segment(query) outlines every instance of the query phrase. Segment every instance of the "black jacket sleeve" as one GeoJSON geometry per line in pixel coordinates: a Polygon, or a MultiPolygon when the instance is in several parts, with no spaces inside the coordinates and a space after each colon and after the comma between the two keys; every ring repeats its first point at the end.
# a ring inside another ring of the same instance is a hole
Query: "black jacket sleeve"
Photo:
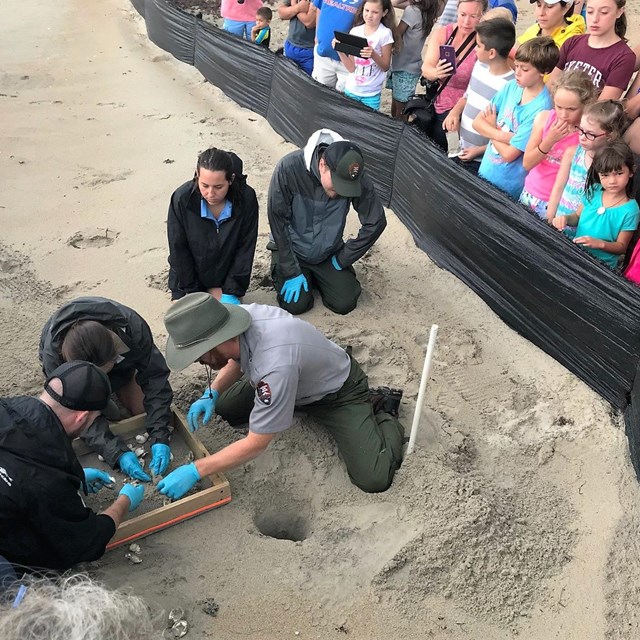
{"type": "Polygon", "coordinates": [[[51,482],[41,482],[23,489],[29,497],[28,513],[33,530],[39,533],[41,549],[47,553],[48,559],[46,566],[67,570],[79,562],[96,560],[104,554],[106,546],[115,533],[116,529],[115,523],[109,516],[96,514],[85,506],[78,493],[77,478],[70,476],[54,476],[51,482]]]}
{"type": "Polygon", "coordinates": [[[93,451],[102,456],[111,467],[115,468],[118,460],[121,455],[129,451],[128,447],[122,438],[113,434],[110,429],[108,421],[104,416],[100,415],[89,427],[84,433],[81,438],[93,451]]]}
{"type": "Polygon", "coordinates": [[[342,267],[350,266],[358,260],[373,246],[384,230],[387,223],[383,207],[379,197],[375,191],[373,183],[367,174],[363,173],[361,180],[362,190],[360,198],[354,198],[352,202],[362,225],[356,237],[348,240],[336,256],[339,263],[342,267]]]}
{"type": "Polygon", "coordinates": [[[146,366],[139,368],[136,379],[144,394],[144,405],[146,413],[146,427],[149,434],[151,445],[158,443],[169,444],[171,431],[170,426],[172,418],[171,409],[173,394],[169,381],[170,372],[163,355],[153,343],[146,366]]]}
{"type": "Polygon", "coordinates": [[[238,213],[242,218],[242,226],[240,234],[240,241],[237,247],[236,252],[222,287],[223,293],[234,295],[241,298],[245,295],[249,286],[258,234],[258,228],[259,208],[255,190],[247,185],[244,186],[242,201],[242,211],[238,213]]]}
{"type": "Polygon", "coordinates": [[[167,224],[167,229],[169,249],[169,263],[175,274],[180,291],[184,294],[196,292],[203,289],[198,279],[195,263],[184,226],[185,205],[181,196],[184,192],[183,186],[172,195],[169,208],[167,224]]]}
{"type": "Polygon", "coordinates": [[[300,275],[301,269],[293,249],[288,229],[292,214],[293,195],[288,185],[288,179],[285,164],[288,160],[288,156],[279,162],[274,171],[269,187],[267,212],[271,233],[278,252],[278,262],[279,268],[285,280],[300,275]]]}
{"type": "MultiPolygon", "coordinates": [[[[170,439],[171,405],[173,398],[173,393],[169,381],[170,371],[163,356],[154,343],[151,331],[145,320],[135,312],[128,317],[128,329],[130,333],[131,345],[135,345],[135,354],[132,354],[132,363],[136,370],[136,381],[140,386],[144,395],[144,405],[146,413],[146,427],[151,439],[151,444],[159,443],[168,444],[170,439]]],[[[125,353],[125,360],[129,359],[125,353]]]]}

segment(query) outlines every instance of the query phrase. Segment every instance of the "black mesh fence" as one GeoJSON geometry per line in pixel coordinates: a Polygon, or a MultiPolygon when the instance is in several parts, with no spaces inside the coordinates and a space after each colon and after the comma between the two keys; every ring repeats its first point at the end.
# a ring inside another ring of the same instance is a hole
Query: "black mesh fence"
{"type": "Polygon", "coordinates": [[[362,146],[368,167],[381,196],[411,232],[418,246],[442,267],[450,271],[475,291],[505,322],[570,370],[624,414],[632,461],[640,477],[640,381],[637,376],[640,359],[640,291],[510,199],[480,179],[460,169],[412,127],[368,109],[319,84],[297,69],[290,61],[214,27],[161,0],[132,0],[135,9],[145,17],[150,40],[179,59],[195,65],[204,77],[240,105],[266,117],[272,127],[287,140],[301,147],[317,128],[328,127],[362,146]]]}

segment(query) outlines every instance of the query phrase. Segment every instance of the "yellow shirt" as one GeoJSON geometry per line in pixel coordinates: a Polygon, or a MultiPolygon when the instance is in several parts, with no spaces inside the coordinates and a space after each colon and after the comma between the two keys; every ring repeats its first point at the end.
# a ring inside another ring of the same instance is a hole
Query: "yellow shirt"
{"type": "MultiPolygon", "coordinates": [[[[586,29],[586,24],[584,18],[580,15],[572,15],[565,19],[569,22],[555,30],[551,36],[559,49],[566,40],[573,36],[583,34],[586,29]]],[[[517,40],[521,44],[540,35],[540,28],[537,23],[533,23],[517,40]]]]}

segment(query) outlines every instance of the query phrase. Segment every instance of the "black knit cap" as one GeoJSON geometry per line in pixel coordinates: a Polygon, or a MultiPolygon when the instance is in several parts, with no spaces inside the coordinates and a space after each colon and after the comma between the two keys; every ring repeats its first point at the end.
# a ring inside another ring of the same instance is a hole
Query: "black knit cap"
{"type": "Polygon", "coordinates": [[[69,361],[55,369],[46,381],[44,387],[47,393],[62,406],[75,411],[101,411],[106,408],[111,394],[111,386],[107,375],[99,368],[91,363],[83,361],[69,361]],[[62,394],[59,394],[50,387],[50,380],[58,378],[62,383],[62,394]]]}

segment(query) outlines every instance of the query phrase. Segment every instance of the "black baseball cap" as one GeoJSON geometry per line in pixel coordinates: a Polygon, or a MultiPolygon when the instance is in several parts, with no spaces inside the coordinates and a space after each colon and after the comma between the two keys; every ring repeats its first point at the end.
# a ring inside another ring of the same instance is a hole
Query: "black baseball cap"
{"type": "Polygon", "coordinates": [[[108,376],[98,367],[91,363],[83,361],[69,361],[56,368],[47,379],[44,387],[47,393],[62,406],[75,411],[101,411],[106,408],[111,394],[111,386],[108,376]],[[50,385],[50,380],[58,378],[62,383],[62,394],[58,394],[50,385]]]}
{"type": "Polygon", "coordinates": [[[323,157],[331,173],[333,187],[338,195],[345,197],[359,197],[361,194],[361,178],[364,167],[364,158],[358,146],[351,142],[347,141],[339,141],[331,144],[325,149],[323,157]]]}

